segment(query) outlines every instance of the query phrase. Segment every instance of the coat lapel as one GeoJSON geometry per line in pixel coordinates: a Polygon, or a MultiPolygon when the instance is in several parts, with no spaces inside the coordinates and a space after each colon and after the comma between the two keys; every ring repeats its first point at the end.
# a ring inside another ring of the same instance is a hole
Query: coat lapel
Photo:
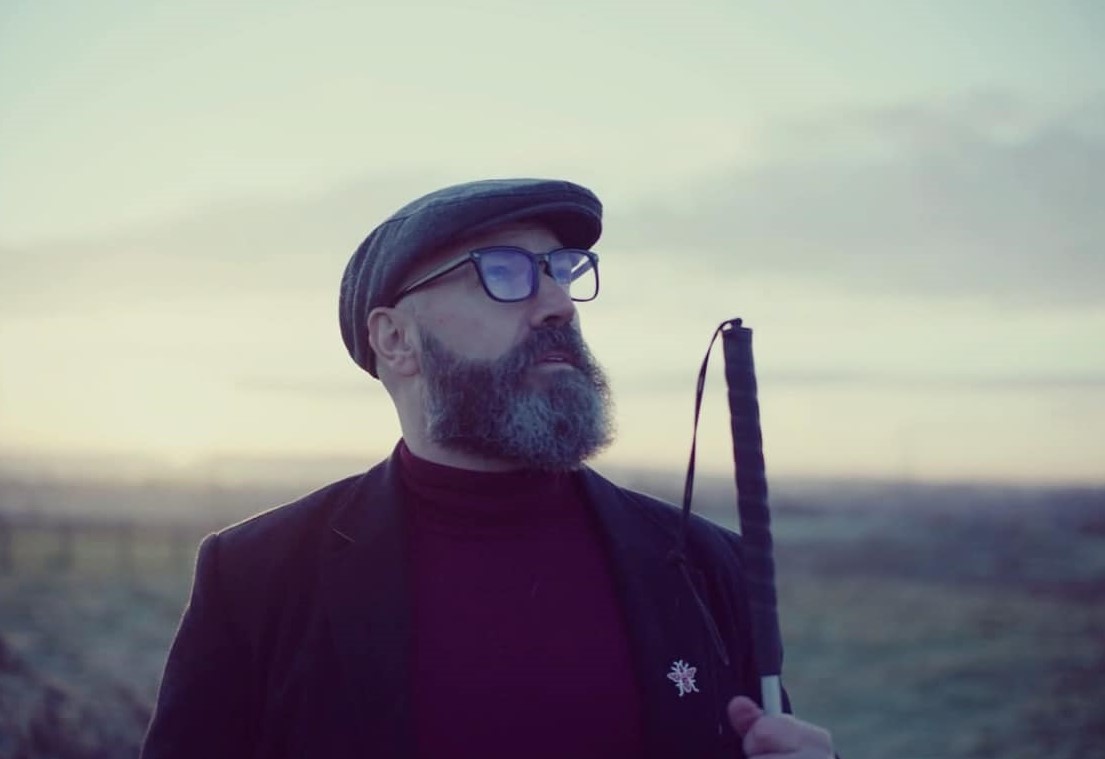
{"type": "MultiPolygon", "coordinates": [[[[678,564],[670,558],[677,536],[673,526],[664,524],[616,487],[589,469],[584,472],[584,483],[606,544],[624,613],[644,704],[645,734],[650,756],[712,756],[722,743],[725,695],[719,692],[720,683],[725,682],[721,663],[693,593],[678,564]]],[[[702,578],[696,569],[688,568],[690,576],[702,593],[702,578]]]]}
{"type": "Polygon", "coordinates": [[[357,705],[360,745],[373,747],[383,756],[409,757],[413,752],[413,739],[409,679],[411,613],[406,555],[406,531],[394,457],[365,474],[337,510],[330,525],[329,544],[320,573],[325,610],[349,702],[357,705]]]}

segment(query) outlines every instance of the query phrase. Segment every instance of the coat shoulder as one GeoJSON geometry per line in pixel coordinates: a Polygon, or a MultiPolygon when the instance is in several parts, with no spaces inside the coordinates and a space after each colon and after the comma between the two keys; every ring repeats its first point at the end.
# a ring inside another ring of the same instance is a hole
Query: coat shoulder
{"type": "MultiPolygon", "coordinates": [[[[671,503],[655,496],[616,484],[592,470],[587,470],[588,485],[592,492],[602,493],[605,497],[618,499],[624,507],[632,509],[676,540],[682,525],[682,509],[671,503]]],[[[702,552],[711,558],[729,558],[735,555],[739,563],[741,539],[739,534],[692,511],[687,524],[689,545],[696,553],[702,552]]]]}
{"type": "Polygon", "coordinates": [[[218,531],[219,538],[225,547],[247,549],[251,547],[303,537],[304,533],[325,525],[330,517],[351,494],[361,480],[371,475],[371,472],[351,476],[328,484],[294,500],[271,508],[242,520],[218,531]]]}
{"type": "Polygon", "coordinates": [[[264,588],[289,572],[301,570],[317,557],[331,534],[331,524],[340,512],[348,505],[362,499],[366,491],[377,491],[382,480],[384,462],[364,473],[333,482],[298,499],[268,510],[225,528],[208,537],[204,544],[217,544],[219,571],[224,580],[241,589],[264,588]]]}

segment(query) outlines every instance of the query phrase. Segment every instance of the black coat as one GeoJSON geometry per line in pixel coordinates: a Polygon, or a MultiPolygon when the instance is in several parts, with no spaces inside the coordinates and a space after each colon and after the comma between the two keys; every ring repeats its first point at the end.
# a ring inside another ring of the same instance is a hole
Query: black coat
{"type": "MultiPolygon", "coordinates": [[[[207,537],[200,547],[192,595],[170,652],[157,703],[142,752],[143,759],[281,757],[338,758],[410,757],[414,743],[407,670],[410,619],[403,514],[395,456],[363,474],[337,482],[305,497],[207,537]]],[[[672,559],[679,529],[679,510],[656,499],[618,487],[588,468],[580,474],[602,536],[624,613],[644,709],[645,740],[650,756],[727,757],[743,756],[724,712],[728,700],[737,693],[758,697],[740,563],[739,535],[692,516],[684,566],[672,559]],[[696,691],[682,696],[668,675],[677,659],[696,667],[696,691]]]]}

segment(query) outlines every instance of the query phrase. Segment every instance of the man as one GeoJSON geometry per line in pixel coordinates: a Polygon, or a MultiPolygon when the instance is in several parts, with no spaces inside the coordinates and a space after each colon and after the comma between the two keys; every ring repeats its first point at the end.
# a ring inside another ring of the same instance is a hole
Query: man
{"type": "Polygon", "coordinates": [[[788,716],[764,716],[748,696],[756,694],[737,536],[696,518],[689,524],[685,552],[675,552],[680,526],[677,509],[618,487],[582,464],[611,439],[610,400],[605,377],[582,341],[576,304],[598,295],[598,258],[590,249],[601,234],[601,204],[589,190],[564,181],[491,180],[445,188],[414,201],[375,229],[353,255],[343,278],[339,308],[342,335],[353,360],[384,384],[398,412],[403,437],[390,458],[370,470],[208,537],[200,548],[193,593],[171,650],[143,757],[732,757],[829,757],[828,733],[788,716]]]}

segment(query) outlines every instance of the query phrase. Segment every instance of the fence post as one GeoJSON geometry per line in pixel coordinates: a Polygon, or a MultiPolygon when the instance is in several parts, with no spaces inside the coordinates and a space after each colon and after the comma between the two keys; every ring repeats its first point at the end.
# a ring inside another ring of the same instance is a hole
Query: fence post
{"type": "Polygon", "coordinates": [[[189,539],[190,532],[183,523],[175,523],[170,530],[170,539],[171,543],[170,560],[174,567],[178,568],[187,565],[192,557],[188,554],[190,550],[189,539]]]}
{"type": "Polygon", "coordinates": [[[14,570],[13,543],[12,535],[13,527],[10,519],[6,513],[0,511],[0,574],[9,574],[14,570]]]}
{"type": "Polygon", "coordinates": [[[118,547],[119,565],[123,574],[129,575],[133,573],[135,566],[135,556],[134,521],[126,517],[120,519],[116,527],[116,531],[118,547]]]}
{"type": "Polygon", "coordinates": [[[55,562],[55,566],[58,571],[65,572],[71,571],[75,564],[75,526],[68,518],[59,518],[55,523],[58,536],[58,551],[55,562]]]}

